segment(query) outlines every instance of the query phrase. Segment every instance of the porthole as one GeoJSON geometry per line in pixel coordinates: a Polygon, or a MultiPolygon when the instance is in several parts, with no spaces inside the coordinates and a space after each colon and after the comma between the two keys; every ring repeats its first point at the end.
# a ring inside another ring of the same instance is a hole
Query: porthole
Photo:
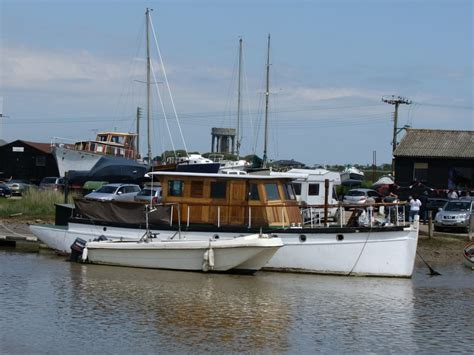
{"type": "Polygon", "coordinates": [[[337,236],[336,235],[337,241],[341,241],[344,240],[344,236],[341,234],[339,234],[337,236]]]}
{"type": "Polygon", "coordinates": [[[214,234],[213,237],[215,239],[219,239],[220,238],[218,234],[214,234]]]}
{"type": "Polygon", "coordinates": [[[306,235],[303,234],[299,236],[300,242],[305,242],[307,239],[306,235]]]}
{"type": "Polygon", "coordinates": [[[107,227],[103,227],[103,231],[107,231],[107,227]]]}

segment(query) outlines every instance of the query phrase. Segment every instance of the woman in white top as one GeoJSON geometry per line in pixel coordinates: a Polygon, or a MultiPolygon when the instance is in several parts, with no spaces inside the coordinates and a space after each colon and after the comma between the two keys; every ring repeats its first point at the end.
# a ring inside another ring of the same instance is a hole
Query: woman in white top
{"type": "Polygon", "coordinates": [[[419,215],[421,205],[422,205],[420,200],[417,198],[416,197],[414,198],[410,196],[409,203],[410,207],[409,216],[409,221],[412,222],[414,218],[415,215],[419,215]]]}

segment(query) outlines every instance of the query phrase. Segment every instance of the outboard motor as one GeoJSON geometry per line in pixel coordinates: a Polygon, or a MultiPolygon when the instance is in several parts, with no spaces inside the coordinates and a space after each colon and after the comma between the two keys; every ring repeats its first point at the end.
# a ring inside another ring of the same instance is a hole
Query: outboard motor
{"type": "Polygon", "coordinates": [[[70,259],[68,260],[72,261],[77,262],[82,255],[84,249],[87,242],[84,240],[80,238],[76,238],[76,239],[72,245],[71,246],[71,250],[70,259]]]}

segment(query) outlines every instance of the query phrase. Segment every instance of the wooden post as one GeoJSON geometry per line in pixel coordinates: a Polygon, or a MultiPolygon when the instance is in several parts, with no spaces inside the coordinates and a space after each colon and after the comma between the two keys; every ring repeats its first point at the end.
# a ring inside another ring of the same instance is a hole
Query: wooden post
{"type": "Polygon", "coordinates": [[[432,238],[433,236],[433,224],[432,215],[432,211],[428,211],[428,232],[429,238],[432,238]]]}
{"type": "Polygon", "coordinates": [[[472,212],[470,216],[469,230],[468,237],[469,235],[469,240],[472,241],[474,237],[474,215],[472,212]]]}
{"type": "Polygon", "coordinates": [[[67,204],[68,200],[69,189],[68,172],[69,171],[65,171],[64,182],[64,203],[67,204]]]}

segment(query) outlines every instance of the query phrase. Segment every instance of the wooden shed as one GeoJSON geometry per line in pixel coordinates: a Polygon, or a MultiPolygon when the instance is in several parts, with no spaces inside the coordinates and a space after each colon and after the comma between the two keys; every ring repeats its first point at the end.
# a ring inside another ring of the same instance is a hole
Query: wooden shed
{"type": "Polygon", "coordinates": [[[58,170],[56,161],[51,152],[51,145],[48,143],[40,143],[21,140],[17,140],[10,143],[0,146],[0,165],[1,179],[7,179],[11,177],[17,179],[25,179],[38,184],[42,178],[49,176],[58,176],[58,170]]]}
{"type": "Polygon", "coordinates": [[[408,129],[405,136],[401,140],[394,153],[395,163],[395,180],[398,185],[407,186],[417,181],[436,189],[449,189],[470,190],[474,189],[474,131],[437,130],[423,129],[408,129]]]}

